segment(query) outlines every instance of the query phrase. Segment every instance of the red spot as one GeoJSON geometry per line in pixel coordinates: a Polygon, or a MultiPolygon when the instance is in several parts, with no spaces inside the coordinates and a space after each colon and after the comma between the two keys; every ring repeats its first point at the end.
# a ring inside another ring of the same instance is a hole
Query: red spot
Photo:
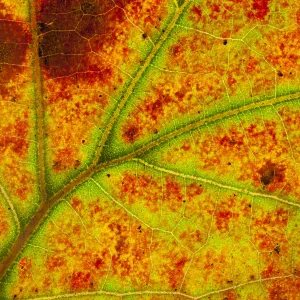
{"type": "Polygon", "coordinates": [[[243,141],[243,137],[241,135],[237,135],[237,133],[235,132],[231,132],[231,136],[225,136],[221,138],[218,137],[217,139],[219,140],[219,144],[224,147],[228,147],[232,148],[233,146],[236,147],[240,148],[244,143],[243,141]]]}
{"type": "Polygon", "coordinates": [[[149,176],[144,175],[140,174],[137,176],[131,174],[127,172],[123,175],[122,182],[119,183],[120,187],[120,197],[125,201],[131,204],[137,202],[145,201],[145,205],[152,211],[156,211],[159,209],[159,205],[157,199],[161,197],[160,193],[161,189],[160,185],[154,179],[149,176]],[[145,194],[145,190],[148,190],[147,194],[145,194]]]}
{"type": "Polygon", "coordinates": [[[200,186],[194,183],[193,183],[189,185],[187,189],[187,196],[192,199],[193,199],[197,196],[202,194],[203,189],[202,186],[200,186]]]}
{"type": "Polygon", "coordinates": [[[28,121],[22,120],[18,120],[15,125],[10,125],[3,128],[2,131],[6,133],[5,135],[0,137],[0,148],[2,148],[2,152],[5,152],[6,149],[11,148],[14,153],[20,156],[22,156],[26,154],[28,150],[29,145],[29,141],[25,140],[28,134],[29,128],[28,121]]]}
{"type": "Polygon", "coordinates": [[[235,198],[229,198],[226,202],[221,202],[215,214],[216,221],[216,225],[219,231],[223,232],[228,231],[229,231],[229,226],[232,219],[237,219],[239,216],[239,214],[234,212],[233,209],[234,211],[235,198]]]}
{"type": "Polygon", "coordinates": [[[91,274],[89,271],[88,273],[82,272],[77,272],[72,275],[70,283],[72,289],[77,290],[83,290],[89,287],[90,287],[91,279],[91,274]]]}
{"type": "Polygon", "coordinates": [[[138,137],[140,133],[138,132],[140,131],[138,127],[136,125],[132,125],[123,130],[122,138],[123,137],[126,143],[131,143],[131,144],[135,142],[138,137]]]}
{"type": "Polygon", "coordinates": [[[214,12],[218,12],[219,14],[220,10],[220,7],[218,5],[214,4],[213,3],[212,7],[211,7],[214,12]]]}
{"type": "Polygon", "coordinates": [[[193,6],[191,10],[192,13],[191,20],[195,22],[196,23],[200,22],[202,18],[202,10],[197,6],[193,6]]]}
{"type": "Polygon", "coordinates": [[[169,281],[172,289],[177,288],[180,283],[182,279],[184,274],[183,270],[185,266],[185,265],[188,261],[188,259],[184,257],[179,260],[170,268],[169,269],[167,275],[168,273],[169,281]]]}
{"type": "Polygon", "coordinates": [[[148,111],[151,116],[151,117],[153,120],[157,120],[159,114],[162,114],[163,110],[162,111],[163,105],[163,104],[161,100],[159,99],[154,102],[146,105],[146,111],[148,111]]]}
{"type": "Polygon", "coordinates": [[[250,19],[264,20],[268,13],[269,13],[269,9],[268,4],[269,4],[269,0],[253,0],[252,8],[251,12],[248,13],[247,16],[250,19]]]}
{"type": "Polygon", "coordinates": [[[62,257],[58,257],[54,256],[52,257],[48,257],[46,262],[48,271],[54,271],[52,270],[58,267],[64,266],[66,263],[65,259],[62,257]]]}
{"type": "Polygon", "coordinates": [[[288,211],[281,208],[271,214],[269,213],[264,215],[260,218],[257,218],[253,224],[253,230],[256,241],[260,250],[267,251],[273,251],[276,246],[280,245],[284,245],[287,243],[285,235],[285,232],[288,221],[288,211]]]}
{"type": "Polygon", "coordinates": [[[77,151],[78,150],[70,147],[65,147],[67,148],[59,149],[57,152],[57,154],[55,159],[53,162],[53,169],[56,171],[63,171],[68,167],[78,168],[80,166],[80,162],[76,157],[77,151]]]}
{"type": "Polygon", "coordinates": [[[182,204],[183,199],[183,195],[181,191],[181,187],[179,183],[175,181],[172,180],[172,178],[167,177],[166,189],[166,195],[164,195],[166,203],[167,203],[169,208],[173,211],[175,211],[179,209],[179,208],[182,204]]]}
{"type": "Polygon", "coordinates": [[[237,294],[237,292],[233,291],[228,291],[224,293],[225,297],[221,299],[224,300],[238,300],[239,298],[237,294]]]}
{"type": "Polygon", "coordinates": [[[25,281],[26,279],[31,278],[32,274],[31,272],[32,266],[32,262],[30,258],[28,257],[24,257],[19,261],[18,266],[18,268],[19,276],[21,280],[21,281],[25,281]]]}
{"type": "Polygon", "coordinates": [[[273,277],[275,275],[277,275],[275,269],[273,265],[269,265],[266,270],[265,269],[262,273],[262,278],[266,278],[273,277]]]}
{"type": "Polygon", "coordinates": [[[191,145],[187,144],[185,144],[180,148],[183,149],[184,151],[188,151],[191,150],[191,145]]]}
{"type": "Polygon", "coordinates": [[[22,168],[16,164],[10,163],[12,164],[7,164],[4,173],[4,175],[7,179],[9,183],[12,192],[16,195],[17,195],[20,200],[26,200],[28,196],[29,193],[32,192],[35,180],[31,173],[27,170],[22,168]]]}
{"type": "Polygon", "coordinates": [[[74,197],[72,201],[72,207],[75,209],[77,209],[82,206],[82,202],[78,197],[74,197]]]}
{"type": "Polygon", "coordinates": [[[228,78],[227,82],[230,88],[233,89],[235,88],[237,80],[230,74],[228,77],[228,78]]]}
{"type": "Polygon", "coordinates": [[[94,266],[97,268],[95,269],[100,269],[104,264],[103,260],[102,260],[99,258],[98,258],[95,263],[94,266]]]}

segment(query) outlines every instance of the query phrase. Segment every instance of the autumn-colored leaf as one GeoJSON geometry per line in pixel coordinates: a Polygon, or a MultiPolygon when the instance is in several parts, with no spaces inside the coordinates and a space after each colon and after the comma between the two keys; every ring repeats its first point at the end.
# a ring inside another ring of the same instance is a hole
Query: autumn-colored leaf
{"type": "Polygon", "coordinates": [[[47,0],[1,0],[0,7],[0,176],[0,299],[237,299],[300,300],[300,213],[300,6],[296,0],[47,0]]]}

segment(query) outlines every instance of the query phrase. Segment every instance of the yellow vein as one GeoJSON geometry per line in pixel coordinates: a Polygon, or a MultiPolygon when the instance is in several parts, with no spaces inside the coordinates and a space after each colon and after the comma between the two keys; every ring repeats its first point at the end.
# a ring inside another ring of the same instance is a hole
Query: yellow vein
{"type": "Polygon", "coordinates": [[[45,175],[45,164],[44,133],[44,116],[43,93],[42,78],[40,62],[39,57],[39,44],[37,32],[36,7],[36,1],[32,0],[30,7],[30,14],[32,33],[32,38],[33,60],[33,80],[35,84],[35,92],[37,111],[37,125],[38,147],[38,165],[39,181],[39,185],[41,196],[41,201],[46,201],[45,175]]]}
{"type": "Polygon", "coordinates": [[[246,189],[243,189],[232,186],[226,185],[212,180],[197,176],[189,175],[178,172],[157,166],[149,163],[141,159],[137,158],[133,158],[132,161],[135,161],[140,163],[148,167],[158,171],[172,175],[186,179],[190,179],[193,180],[198,181],[212,185],[225,189],[230,190],[237,192],[246,194],[257,197],[261,197],[278,201],[288,205],[294,206],[300,208],[300,204],[283,199],[277,196],[265,194],[263,193],[253,192],[246,189]]]}
{"type": "Polygon", "coordinates": [[[8,205],[13,215],[13,219],[14,218],[17,229],[17,232],[19,235],[20,231],[20,222],[16,211],[12,202],[11,201],[4,188],[0,185],[0,190],[8,205]]]}
{"type": "Polygon", "coordinates": [[[141,291],[122,293],[114,292],[100,291],[88,292],[72,293],[61,295],[45,297],[41,297],[29,298],[29,300],[35,300],[33,299],[42,300],[47,300],[67,298],[72,297],[91,296],[104,295],[117,297],[140,296],[146,295],[157,296],[180,296],[189,299],[197,300],[202,299],[206,297],[214,295],[244,287],[249,285],[266,282],[294,277],[297,277],[292,274],[290,275],[280,276],[261,279],[246,282],[226,288],[214,291],[198,296],[192,296],[182,292],[155,291],[141,291]]]}
{"type": "Polygon", "coordinates": [[[148,56],[145,61],[144,64],[133,79],[130,84],[113,113],[111,118],[106,126],[102,137],[99,143],[98,148],[95,154],[95,158],[92,166],[97,164],[99,159],[101,156],[103,148],[110,133],[116,121],[119,116],[122,109],[132,94],[135,88],[139,82],[146,70],[157,53],[161,48],[164,42],[165,42],[185,8],[189,5],[190,1],[191,0],[187,0],[181,8],[177,8],[174,16],[172,20],[167,27],[157,43],[153,48],[148,56]]]}

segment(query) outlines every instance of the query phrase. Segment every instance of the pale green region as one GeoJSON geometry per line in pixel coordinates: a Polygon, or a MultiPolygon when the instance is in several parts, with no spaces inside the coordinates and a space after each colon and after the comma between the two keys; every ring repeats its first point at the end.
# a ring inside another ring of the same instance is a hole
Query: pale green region
{"type": "MultiPolygon", "coordinates": [[[[123,64],[116,66],[121,70],[130,74],[131,78],[124,74],[124,83],[121,85],[117,84],[118,88],[113,95],[108,95],[104,88],[99,88],[98,93],[109,97],[108,107],[105,108],[105,112],[99,124],[95,124],[91,131],[86,133],[86,139],[87,141],[85,145],[80,145],[80,152],[85,154],[81,164],[78,168],[66,171],[56,172],[53,168],[51,156],[50,138],[45,138],[46,156],[46,168],[45,172],[46,182],[46,189],[49,196],[52,196],[86,169],[93,163],[98,146],[106,127],[123,96],[130,85],[132,81],[143,66],[144,62],[151,52],[153,48],[153,43],[156,44],[174,15],[175,9],[173,1],[166,9],[167,11],[167,18],[161,21],[161,30],[158,30],[151,39],[151,43],[149,39],[143,39],[141,30],[136,27],[135,34],[128,41],[129,48],[138,52],[140,56],[140,60],[139,64],[129,62],[128,60],[125,60],[123,64]]],[[[48,114],[46,114],[44,123],[47,125],[51,122],[53,122],[48,114]]],[[[143,75],[140,80],[143,81],[145,75],[143,75]]],[[[114,151],[118,151],[118,145],[114,151]]],[[[113,150],[109,147],[109,153],[113,150]]],[[[101,155],[105,156],[105,152],[101,155]]],[[[77,142],[80,144],[81,140],[77,142]]]]}
{"type": "MultiPolygon", "coordinates": [[[[255,191],[265,195],[265,192],[262,187],[255,188],[251,180],[246,181],[238,180],[239,174],[234,173],[234,169],[241,169],[246,164],[248,160],[255,160],[255,154],[259,153],[260,149],[251,145],[255,140],[250,141],[246,132],[244,139],[249,146],[249,154],[247,157],[247,161],[243,161],[238,157],[232,161],[228,162],[223,161],[224,165],[215,165],[207,169],[201,168],[201,162],[195,154],[191,155],[191,151],[196,149],[194,145],[195,139],[199,140],[199,145],[205,140],[209,141],[214,137],[218,137],[218,129],[222,130],[222,134],[229,134],[229,129],[233,128],[243,133],[246,127],[252,124],[258,125],[263,127],[266,121],[277,122],[279,126],[276,130],[276,134],[279,138],[280,142],[289,145],[286,135],[285,128],[278,113],[278,109],[283,106],[274,106],[261,108],[243,113],[237,115],[229,118],[225,118],[213,123],[205,125],[190,132],[187,132],[160,145],[143,155],[142,159],[154,166],[177,172],[183,175],[199,177],[200,179],[209,180],[221,185],[243,189],[250,191],[255,191]],[[178,158],[175,164],[176,149],[180,149],[186,140],[193,148],[178,158]],[[220,168],[227,171],[222,171],[222,176],[218,176],[218,172],[220,168]],[[173,159],[171,163],[167,162],[171,158],[173,159]]],[[[300,101],[289,102],[292,107],[300,107],[300,101]]],[[[218,144],[214,151],[210,156],[218,155],[218,144]]],[[[267,153],[264,158],[266,160],[271,159],[267,153]]],[[[291,199],[295,201],[298,199],[291,199]]],[[[275,191],[274,195],[277,195],[275,191]]]]}
{"type": "Polygon", "coordinates": [[[300,210],[295,208],[294,210],[293,208],[293,216],[291,213],[290,215],[288,224],[287,229],[287,238],[290,244],[298,250],[294,252],[296,253],[294,254],[299,253],[294,257],[298,259],[299,263],[295,264],[296,265],[300,265],[300,246],[299,241],[300,237],[300,233],[299,229],[300,225],[300,210]]]}
{"type": "Polygon", "coordinates": [[[1,237],[0,242],[0,259],[2,259],[7,254],[15,239],[17,234],[17,225],[12,212],[8,205],[7,201],[0,191],[0,204],[1,214],[4,218],[1,220],[0,218],[0,225],[2,220],[5,224],[7,220],[7,222],[6,226],[7,226],[6,234],[6,235],[1,237]]]}
{"type": "Polygon", "coordinates": [[[237,294],[240,299],[258,299],[256,300],[263,299],[267,299],[268,296],[266,290],[264,286],[261,282],[256,282],[252,284],[241,285],[243,286],[237,288],[236,291],[237,294]]]}

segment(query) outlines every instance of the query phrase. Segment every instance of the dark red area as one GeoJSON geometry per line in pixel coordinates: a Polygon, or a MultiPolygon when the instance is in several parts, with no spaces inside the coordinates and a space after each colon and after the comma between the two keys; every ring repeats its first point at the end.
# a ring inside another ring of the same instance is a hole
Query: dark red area
{"type": "Polygon", "coordinates": [[[249,13],[248,11],[247,17],[250,19],[264,20],[270,10],[269,9],[269,0],[253,0],[252,7],[252,9],[249,13]]]}
{"type": "MultiPolygon", "coordinates": [[[[76,73],[80,68],[82,73],[88,71],[92,61],[83,61],[87,54],[92,52],[96,53],[100,52],[105,48],[113,47],[117,40],[117,35],[122,35],[121,29],[116,29],[117,25],[125,21],[126,17],[123,8],[133,0],[119,1],[115,2],[117,6],[115,6],[113,1],[105,0],[91,3],[83,1],[61,0],[49,1],[51,0],[43,0],[39,8],[38,17],[38,29],[41,34],[39,42],[40,47],[39,52],[45,70],[50,77],[55,77],[68,76],[76,73]]],[[[104,81],[106,77],[97,79],[104,81]]]]}
{"type": "Polygon", "coordinates": [[[102,261],[99,257],[95,262],[94,267],[95,265],[96,269],[100,269],[104,264],[103,259],[102,261]]]}

